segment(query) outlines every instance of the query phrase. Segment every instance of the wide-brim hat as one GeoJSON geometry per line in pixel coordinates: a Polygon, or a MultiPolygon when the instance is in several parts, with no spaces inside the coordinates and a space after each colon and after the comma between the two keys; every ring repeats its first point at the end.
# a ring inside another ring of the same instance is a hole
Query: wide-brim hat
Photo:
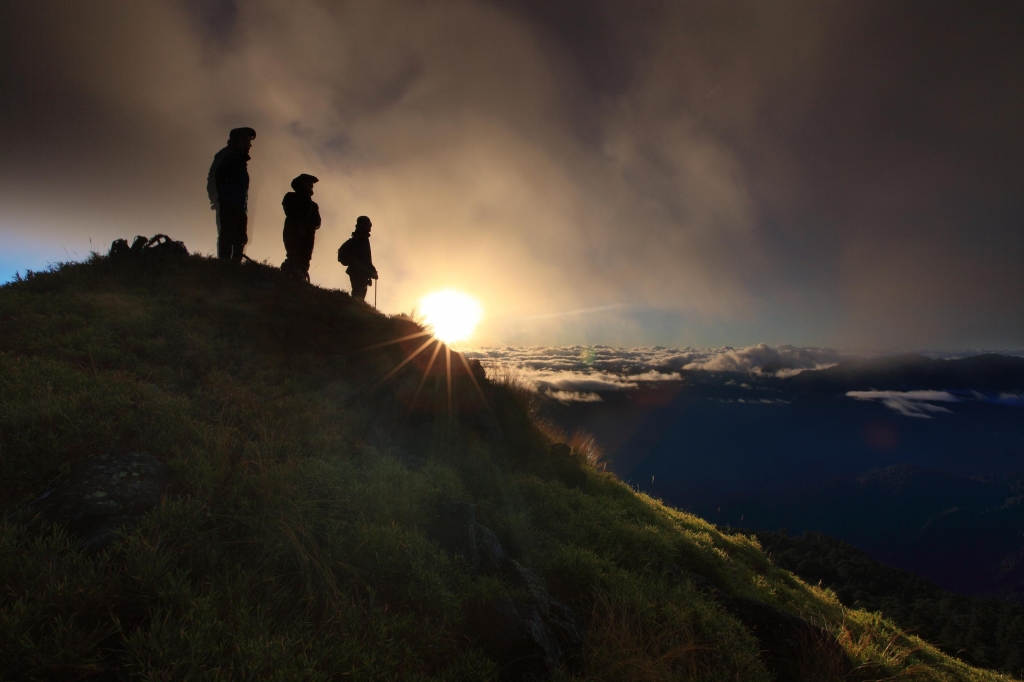
{"type": "Polygon", "coordinates": [[[319,181],[316,177],[309,174],[303,174],[299,175],[291,181],[291,186],[294,191],[299,191],[300,187],[304,182],[309,181],[315,184],[319,181]]]}

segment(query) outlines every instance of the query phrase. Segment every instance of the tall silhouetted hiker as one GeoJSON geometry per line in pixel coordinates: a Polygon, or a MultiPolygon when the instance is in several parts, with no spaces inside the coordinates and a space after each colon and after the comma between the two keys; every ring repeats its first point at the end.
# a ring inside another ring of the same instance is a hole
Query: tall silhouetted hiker
{"type": "Polygon", "coordinates": [[[227,145],[216,154],[208,176],[208,192],[212,208],[216,211],[218,232],[217,253],[219,258],[240,262],[247,242],[247,198],[249,183],[247,163],[250,159],[249,152],[256,134],[253,128],[235,128],[230,131],[227,145]]]}
{"type": "Polygon", "coordinates": [[[352,296],[361,300],[365,300],[367,288],[372,285],[372,280],[378,278],[378,273],[372,262],[371,250],[369,240],[372,224],[368,216],[361,216],[357,219],[355,230],[350,238],[340,247],[338,254],[339,262],[348,266],[346,271],[350,278],[352,296]]]}
{"type": "Polygon", "coordinates": [[[281,267],[282,271],[294,277],[309,281],[309,267],[314,246],[315,232],[322,225],[317,203],[312,200],[313,186],[319,179],[309,174],[301,174],[290,183],[294,191],[286,194],[282,202],[286,217],[284,226],[283,237],[286,250],[286,259],[281,267]]]}

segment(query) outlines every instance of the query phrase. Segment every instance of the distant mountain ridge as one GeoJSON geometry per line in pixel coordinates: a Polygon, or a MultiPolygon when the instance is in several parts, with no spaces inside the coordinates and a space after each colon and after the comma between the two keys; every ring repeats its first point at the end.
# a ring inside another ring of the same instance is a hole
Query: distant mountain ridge
{"type": "Polygon", "coordinates": [[[822,584],[835,591],[843,604],[882,612],[905,629],[915,632],[969,662],[994,668],[1019,676],[1024,673],[1024,606],[951,593],[911,573],[884,565],[849,544],[820,533],[808,532],[792,538],[783,532],[758,532],[757,537],[774,562],[798,575],[810,584],[822,584]]]}
{"type": "Polygon", "coordinates": [[[1024,389],[1024,357],[995,354],[987,354],[957,359],[936,359],[912,353],[880,358],[848,360],[826,369],[804,371],[783,381],[789,390],[808,391],[843,391],[872,389],[881,390],[952,390],[1007,391],[1024,389]]]}
{"type": "Polygon", "coordinates": [[[840,538],[885,563],[921,575],[947,589],[968,594],[996,596],[1024,602],[1024,474],[964,477],[908,465],[896,465],[852,476],[786,489],[737,496],[721,504],[721,522],[758,530],[786,529],[796,533],[814,531],[840,538]]]}

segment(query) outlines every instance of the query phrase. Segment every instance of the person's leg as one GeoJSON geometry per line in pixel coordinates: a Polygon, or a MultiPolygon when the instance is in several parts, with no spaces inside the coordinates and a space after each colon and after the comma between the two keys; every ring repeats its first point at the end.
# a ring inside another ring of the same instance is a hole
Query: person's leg
{"type": "Polygon", "coordinates": [[[295,262],[295,269],[297,277],[306,281],[309,281],[310,258],[308,254],[304,253],[299,255],[295,262]]]}
{"type": "Polygon", "coordinates": [[[237,263],[241,261],[245,245],[247,241],[247,215],[243,208],[225,204],[221,206],[221,229],[218,252],[218,257],[229,259],[237,263]]]}
{"type": "Polygon", "coordinates": [[[297,267],[301,270],[301,274],[307,282],[309,280],[309,271],[312,255],[314,243],[312,237],[303,243],[297,253],[297,267]]]}
{"type": "Polygon", "coordinates": [[[315,231],[309,235],[305,250],[303,254],[304,258],[304,268],[306,275],[306,280],[309,281],[309,272],[310,264],[313,253],[315,242],[315,231]]]}
{"type": "Polygon", "coordinates": [[[247,214],[243,209],[240,213],[238,224],[238,230],[233,247],[232,259],[237,263],[241,263],[244,252],[244,248],[248,241],[247,230],[247,214]]]}
{"type": "Polygon", "coordinates": [[[286,251],[286,258],[281,267],[281,270],[290,276],[295,277],[302,276],[296,272],[298,266],[296,258],[298,247],[294,236],[287,228],[283,234],[283,240],[286,251]]]}
{"type": "Polygon", "coordinates": [[[216,211],[217,235],[217,257],[220,259],[226,259],[230,257],[230,244],[225,235],[225,231],[224,227],[225,219],[224,212],[218,204],[216,211]]]}
{"type": "Polygon", "coordinates": [[[232,249],[237,229],[238,217],[241,213],[239,209],[231,205],[226,204],[222,204],[220,208],[220,232],[218,240],[218,258],[225,260],[230,260],[232,256],[232,249]]]}
{"type": "Polygon", "coordinates": [[[363,276],[358,276],[350,275],[351,289],[351,296],[359,300],[364,300],[367,292],[367,279],[363,276]]]}

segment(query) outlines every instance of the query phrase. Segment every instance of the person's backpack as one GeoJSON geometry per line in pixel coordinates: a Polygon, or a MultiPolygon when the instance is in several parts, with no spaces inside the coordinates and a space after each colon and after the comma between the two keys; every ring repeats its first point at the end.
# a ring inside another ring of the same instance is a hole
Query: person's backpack
{"type": "Polygon", "coordinates": [[[351,237],[341,245],[338,251],[338,261],[343,265],[348,266],[353,264],[353,253],[354,246],[353,239],[351,237]]]}
{"type": "Polygon", "coordinates": [[[184,256],[188,256],[189,252],[183,242],[174,240],[163,234],[157,234],[146,243],[144,250],[144,256],[152,258],[158,258],[184,256]]]}
{"type": "Polygon", "coordinates": [[[111,245],[109,255],[113,257],[141,256],[146,247],[149,240],[143,236],[136,236],[130,246],[126,239],[116,239],[111,245]]]}
{"type": "Polygon", "coordinates": [[[117,239],[112,243],[109,255],[115,258],[145,258],[149,259],[182,256],[188,256],[188,251],[183,242],[173,240],[166,235],[159,234],[150,239],[143,236],[137,236],[131,245],[124,239],[117,239]]]}
{"type": "Polygon", "coordinates": [[[131,248],[125,239],[120,238],[113,241],[110,248],[109,255],[114,258],[121,258],[132,254],[131,248]]]}

